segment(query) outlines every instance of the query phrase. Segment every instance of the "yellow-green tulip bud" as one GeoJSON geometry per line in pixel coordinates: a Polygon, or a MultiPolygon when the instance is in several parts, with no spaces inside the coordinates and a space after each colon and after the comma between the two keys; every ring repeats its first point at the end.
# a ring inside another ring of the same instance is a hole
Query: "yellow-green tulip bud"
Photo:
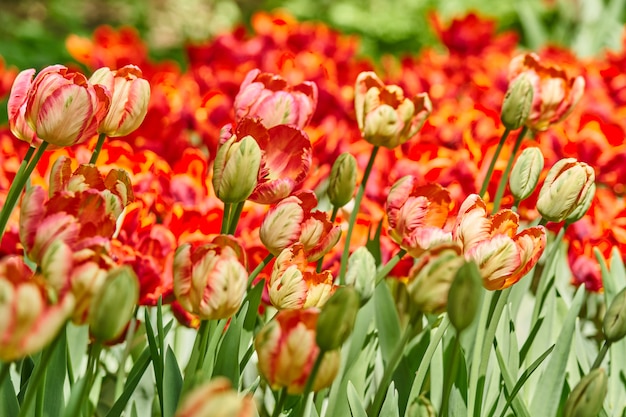
{"type": "Polygon", "coordinates": [[[607,393],[608,379],[604,369],[594,369],[588,375],[584,376],[570,393],[564,407],[563,417],[596,417],[602,408],[603,403],[607,393]]]}
{"type": "Polygon", "coordinates": [[[339,287],[322,308],[317,321],[316,332],[316,343],[322,352],[331,351],[340,348],[352,332],[359,308],[360,301],[358,293],[353,287],[339,287]]]}
{"type": "Polygon", "coordinates": [[[512,169],[509,181],[510,190],[514,197],[519,201],[523,200],[529,197],[535,189],[544,166],[544,158],[539,148],[535,147],[531,147],[526,149],[521,153],[512,169]]]}
{"type": "Polygon", "coordinates": [[[626,288],[624,288],[613,299],[605,315],[603,322],[603,327],[605,338],[608,342],[615,342],[621,340],[626,334],[626,288]]]}
{"type": "Polygon", "coordinates": [[[212,183],[216,194],[219,199],[226,203],[238,203],[246,200],[252,193],[257,185],[258,174],[261,162],[261,150],[254,138],[248,135],[239,141],[236,141],[236,136],[234,136],[219,147],[214,163],[212,183]]]}
{"type": "Polygon", "coordinates": [[[360,296],[362,304],[369,300],[374,293],[376,276],[376,264],[373,256],[366,247],[359,247],[350,257],[348,263],[348,269],[346,275],[346,283],[354,287],[360,296]]]}
{"type": "Polygon", "coordinates": [[[97,340],[101,342],[111,341],[119,337],[132,317],[134,310],[139,298],[139,282],[132,268],[128,266],[123,266],[109,272],[99,291],[93,299],[94,301],[89,311],[88,321],[91,335],[97,340]]]}
{"type": "Polygon", "coordinates": [[[470,261],[464,263],[457,271],[455,278],[450,287],[447,310],[450,321],[457,331],[460,332],[470,326],[480,306],[482,293],[482,279],[478,267],[474,261],[470,261]]]}
{"type": "Polygon", "coordinates": [[[501,112],[501,120],[506,128],[513,130],[517,129],[525,124],[529,116],[533,100],[533,87],[528,77],[520,74],[509,86],[504,99],[501,112]]]}
{"type": "Polygon", "coordinates": [[[342,207],[350,201],[356,187],[357,172],[356,159],[352,154],[346,152],[341,154],[333,164],[329,178],[329,182],[327,194],[334,207],[342,207]]]}
{"type": "Polygon", "coordinates": [[[566,219],[566,223],[570,224],[575,222],[579,220],[586,214],[590,207],[592,202],[595,195],[596,188],[595,183],[592,183],[583,197],[581,202],[569,215],[566,219]]]}
{"type": "Polygon", "coordinates": [[[559,222],[565,220],[581,206],[583,206],[589,197],[589,193],[593,194],[595,187],[593,186],[595,179],[594,169],[584,162],[579,162],[573,158],[567,158],[559,161],[550,169],[541,189],[537,203],[537,209],[546,221],[559,222]]]}

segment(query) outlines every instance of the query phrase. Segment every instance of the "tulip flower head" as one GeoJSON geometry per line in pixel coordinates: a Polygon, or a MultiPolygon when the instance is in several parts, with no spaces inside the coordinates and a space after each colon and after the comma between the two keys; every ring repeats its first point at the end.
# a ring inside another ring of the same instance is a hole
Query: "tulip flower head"
{"type": "Polygon", "coordinates": [[[317,206],[317,200],[314,193],[310,191],[301,191],[283,200],[269,210],[264,219],[260,231],[260,239],[273,256],[278,256],[284,249],[298,242],[302,244],[308,261],[312,262],[318,260],[332,249],[339,240],[341,232],[339,226],[333,226],[324,212],[312,210],[317,206]]]}
{"type": "MultiPolygon", "coordinates": [[[[258,364],[259,370],[273,389],[287,388],[288,394],[299,394],[303,392],[306,383],[320,350],[316,343],[316,328],[320,310],[313,308],[301,310],[282,310],[269,322],[265,325],[257,335],[254,344],[258,357],[258,364]]],[[[324,388],[330,386],[338,371],[340,363],[340,350],[325,352],[312,387],[314,392],[324,388]]]]}
{"type": "Polygon", "coordinates": [[[219,235],[210,243],[195,248],[188,244],[181,245],[176,251],[173,268],[174,292],[178,301],[185,310],[196,315],[201,319],[215,319],[228,318],[237,312],[243,300],[247,285],[248,276],[245,265],[244,251],[240,244],[232,237],[224,235],[219,235]]]}
{"type": "Polygon", "coordinates": [[[106,67],[100,68],[94,72],[89,81],[93,84],[105,87],[111,93],[111,104],[106,116],[98,128],[98,132],[103,133],[110,137],[125,136],[137,129],[144,119],[147,113],[150,94],[150,84],[142,77],[142,72],[137,66],[127,65],[119,69],[113,71],[106,67]]]}
{"type": "Polygon", "coordinates": [[[224,377],[216,377],[210,381],[196,388],[190,392],[182,399],[181,403],[174,417],[256,417],[258,414],[254,401],[251,395],[241,396],[233,389],[229,380],[224,377]]]}
{"type": "Polygon", "coordinates": [[[288,85],[286,80],[275,74],[261,72],[259,69],[252,69],[246,76],[234,101],[235,117],[238,122],[245,118],[259,118],[264,126],[268,128],[279,125],[292,125],[302,129],[309,123],[315,111],[318,99],[318,92],[317,85],[312,82],[304,82],[293,87],[288,85]]]}
{"type": "Polygon", "coordinates": [[[424,93],[419,94],[411,99],[404,96],[404,92],[399,86],[393,85],[385,86],[374,72],[361,72],[357,78],[355,88],[355,108],[358,125],[364,139],[375,146],[382,146],[392,149],[406,142],[416,135],[432,110],[432,105],[428,94],[424,93]]]}
{"type": "Polygon", "coordinates": [[[465,199],[460,208],[453,232],[453,237],[461,246],[466,259],[475,261],[479,268],[483,281],[483,286],[489,290],[495,290],[507,288],[520,280],[536,263],[545,249],[546,241],[546,233],[543,226],[530,227],[518,233],[519,221],[519,216],[511,210],[503,210],[492,216],[488,214],[486,206],[482,199],[476,194],[472,194],[465,199]]]}
{"type": "Polygon", "coordinates": [[[333,293],[336,288],[333,284],[334,279],[330,271],[316,272],[308,267],[302,243],[298,243],[281,251],[275,261],[268,286],[270,300],[277,309],[297,309],[313,307],[321,307],[333,293]]]}
{"type": "Polygon", "coordinates": [[[33,80],[35,70],[26,70],[18,75],[9,102],[9,115],[12,131],[21,139],[30,143],[38,138],[58,147],[70,146],[92,138],[109,110],[111,97],[107,89],[98,85],[91,85],[83,74],[71,71],[60,64],[44,68],[33,80]],[[30,129],[25,128],[22,117],[30,129]]]}
{"type": "Polygon", "coordinates": [[[546,65],[540,62],[540,58],[534,52],[513,58],[509,66],[509,84],[514,83],[518,77],[526,77],[532,85],[533,89],[531,109],[525,124],[531,129],[539,131],[544,131],[552,124],[560,122],[568,116],[582,97],[586,83],[582,76],[568,77],[564,70],[558,67],[546,65]]]}

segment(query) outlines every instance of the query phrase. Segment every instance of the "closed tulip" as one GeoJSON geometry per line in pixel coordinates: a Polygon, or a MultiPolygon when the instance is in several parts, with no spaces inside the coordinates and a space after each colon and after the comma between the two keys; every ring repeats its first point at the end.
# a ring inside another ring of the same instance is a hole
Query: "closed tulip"
{"type": "Polygon", "coordinates": [[[176,412],[175,417],[256,417],[258,414],[254,401],[251,395],[239,395],[236,390],[232,388],[230,381],[224,377],[217,377],[212,380],[196,388],[190,392],[182,399],[181,403],[176,412]]]}

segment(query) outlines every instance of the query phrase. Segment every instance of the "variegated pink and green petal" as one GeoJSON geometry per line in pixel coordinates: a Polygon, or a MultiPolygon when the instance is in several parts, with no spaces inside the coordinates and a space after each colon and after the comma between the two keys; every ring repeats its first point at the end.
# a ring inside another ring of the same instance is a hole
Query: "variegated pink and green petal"
{"type": "Polygon", "coordinates": [[[57,193],[68,189],[68,184],[72,175],[71,160],[69,157],[61,155],[54,163],[51,168],[48,195],[52,196],[57,193]]]}
{"type": "Polygon", "coordinates": [[[300,199],[294,196],[286,198],[269,210],[264,219],[259,232],[261,241],[272,254],[276,256],[285,248],[293,244],[298,241],[300,237],[302,224],[305,214],[300,204],[300,199]]]}
{"type": "MultiPolygon", "coordinates": [[[[209,274],[205,276],[205,285],[204,290],[200,293],[203,297],[200,301],[196,312],[201,319],[221,319],[228,318],[237,312],[243,300],[246,291],[248,274],[243,266],[237,259],[234,253],[228,248],[224,251],[233,253],[224,257],[223,253],[214,264],[211,260],[209,263],[215,265],[211,268],[204,269],[209,274]]],[[[194,271],[194,286],[198,281],[195,269],[194,271]]]]}
{"type": "Polygon", "coordinates": [[[536,226],[524,230],[513,238],[518,247],[521,261],[520,267],[515,271],[514,275],[511,279],[512,282],[508,283],[505,287],[507,287],[513,284],[526,275],[536,264],[542,255],[545,249],[547,240],[545,228],[541,226],[536,226]]]}
{"type": "Polygon", "coordinates": [[[61,239],[53,239],[43,253],[40,266],[42,275],[46,282],[55,292],[55,296],[57,296],[71,287],[70,277],[74,262],[70,246],[61,239]]]}
{"type": "Polygon", "coordinates": [[[217,246],[220,250],[224,248],[228,247],[233,250],[237,257],[240,263],[245,267],[247,267],[247,255],[245,250],[239,239],[231,235],[220,235],[222,234],[216,236],[211,240],[211,244],[217,246]]]}
{"type": "Polygon", "coordinates": [[[390,229],[395,229],[397,225],[399,216],[398,213],[409,197],[414,187],[416,180],[414,176],[408,175],[401,178],[393,184],[389,192],[386,203],[386,210],[390,229]]]}
{"type": "Polygon", "coordinates": [[[453,238],[461,244],[465,252],[471,249],[480,242],[490,238],[492,229],[492,223],[488,216],[486,206],[482,199],[477,194],[472,194],[465,199],[460,208],[453,231],[453,238]]]}
{"type": "Polygon", "coordinates": [[[385,86],[384,84],[380,79],[375,72],[367,71],[369,72],[361,72],[358,76],[355,85],[355,105],[356,117],[359,129],[363,131],[364,123],[364,118],[368,111],[365,109],[366,101],[366,96],[371,88],[382,90],[385,86]]]}
{"type": "Polygon", "coordinates": [[[95,262],[86,262],[76,266],[72,270],[71,278],[72,290],[76,303],[72,316],[72,321],[76,324],[82,324],[86,323],[93,298],[99,291],[106,279],[107,275],[107,270],[103,269],[95,262]]]}
{"type": "Polygon", "coordinates": [[[194,310],[193,306],[189,298],[192,290],[192,276],[193,266],[191,258],[191,244],[183,244],[177,248],[174,256],[173,269],[173,288],[176,298],[184,309],[190,312],[194,310]]]}
{"type": "Polygon", "coordinates": [[[37,223],[35,227],[36,231],[33,245],[27,253],[29,257],[37,264],[41,264],[43,257],[51,244],[56,240],[61,240],[71,247],[75,245],[79,238],[82,226],[76,218],[63,212],[48,215],[37,223]]]}
{"type": "Polygon", "coordinates": [[[277,269],[276,264],[280,261],[277,259],[275,266],[272,272],[270,281],[268,287],[269,298],[273,306],[278,309],[296,309],[303,308],[305,302],[307,298],[308,286],[303,277],[303,273],[296,264],[290,263],[288,264],[282,263],[277,269]]]}
{"type": "Polygon", "coordinates": [[[426,251],[434,248],[443,244],[448,244],[453,242],[452,233],[437,227],[428,226],[417,229],[412,233],[404,238],[400,246],[407,251],[407,253],[416,258],[422,255],[426,251]]]}
{"type": "Polygon", "coordinates": [[[503,289],[513,284],[511,278],[521,265],[521,260],[518,246],[514,240],[505,235],[498,235],[490,239],[483,240],[473,246],[469,251],[465,251],[465,258],[469,260],[474,260],[478,266],[483,280],[483,286],[489,290],[498,290],[503,289]]]}
{"type": "Polygon", "coordinates": [[[123,207],[125,207],[135,200],[132,184],[128,172],[123,169],[112,169],[106,176],[104,180],[105,187],[110,190],[121,198],[123,207]]]}
{"type": "Polygon", "coordinates": [[[45,213],[45,205],[47,198],[46,192],[41,186],[34,186],[26,190],[22,200],[20,210],[19,231],[20,241],[27,254],[32,250],[39,225],[45,213]]]}
{"type": "Polygon", "coordinates": [[[341,226],[332,226],[329,230],[324,232],[321,239],[314,247],[307,251],[307,260],[310,262],[315,262],[321,258],[329,252],[336,246],[339,241],[341,237],[341,226]]]}

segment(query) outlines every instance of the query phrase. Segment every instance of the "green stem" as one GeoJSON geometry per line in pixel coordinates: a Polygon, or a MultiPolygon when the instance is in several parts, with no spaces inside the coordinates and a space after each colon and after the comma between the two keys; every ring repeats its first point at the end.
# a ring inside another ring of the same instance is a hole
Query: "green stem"
{"type": "Polygon", "coordinates": [[[95,342],[90,345],[86,372],[84,377],[85,381],[81,388],[78,410],[82,410],[86,407],[91,389],[97,373],[97,367],[102,349],[102,344],[95,342]]]}
{"type": "Polygon", "coordinates": [[[535,303],[532,316],[532,323],[535,323],[541,312],[545,298],[546,292],[553,278],[550,275],[555,263],[560,245],[567,227],[563,227],[556,236],[549,246],[545,249],[546,255],[543,269],[541,272],[539,279],[538,286],[535,296],[535,303]]]}
{"type": "MultiPolygon", "coordinates": [[[[333,206],[332,215],[331,213],[330,223],[334,225],[338,211],[341,208],[337,206],[333,206]]],[[[323,256],[318,260],[316,268],[316,272],[321,272],[323,268],[323,262],[324,256],[323,256]]]]}
{"type": "Polygon", "coordinates": [[[486,176],[484,180],[479,194],[482,198],[486,192],[498,158],[501,152],[503,146],[510,132],[510,128],[506,128],[501,137],[493,157],[490,163],[486,176]]]}
{"type": "Polygon", "coordinates": [[[406,328],[402,337],[396,346],[387,364],[385,366],[383,376],[375,394],[374,400],[368,409],[368,417],[378,417],[394,373],[400,362],[403,356],[404,351],[407,344],[414,335],[414,326],[410,323],[406,328]]]}
{"type": "Polygon", "coordinates": [[[229,221],[228,234],[233,235],[234,235],[241,215],[245,203],[245,199],[243,202],[236,203],[235,210],[231,212],[231,217],[229,221]]]}
{"type": "Polygon", "coordinates": [[[590,370],[591,371],[599,367],[607,354],[611,343],[610,341],[605,340],[605,341],[594,362],[590,370]]]}
{"type": "Polygon", "coordinates": [[[318,373],[324,358],[325,352],[320,351],[316,359],[309,375],[307,379],[299,407],[299,410],[294,414],[295,416],[304,417],[304,411],[305,411],[308,398],[312,390],[313,384],[318,373]]]}
{"type": "Polygon", "coordinates": [[[283,409],[283,407],[287,397],[287,388],[285,387],[280,391],[278,400],[276,402],[274,410],[272,414],[272,417],[278,417],[281,413],[283,409]]]}
{"type": "Polygon", "coordinates": [[[230,216],[232,205],[231,203],[224,203],[224,207],[222,221],[221,229],[220,233],[224,235],[228,233],[230,216]]]}
{"type": "MultiPolygon", "coordinates": [[[[122,394],[126,378],[125,363],[130,354],[132,342],[134,336],[137,329],[137,320],[134,316],[131,320],[125,339],[126,344],[122,354],[116,377],[115,391],[114,398],[117,399],[122,394]]],[[[137,308],[134,313],[137,314],[137,308]]]]}
{"type": "Polygon", "coordinates": [[[339,282],[340,286],[344,284],[348,260],[350,252],[350,243],[354,226],[359,210],[361,202],[365,192],[366,184],[372,169],[379,147],[374,145],[368,163],[364,172],[362,180],[355,198],[354,206],[350,216],[346,238],[340,264],[339,282]]]}
{"type": "Polygon", "coordinates": [[[36,396],[39,386],[43,381],[46,370],[54,351],[59,343],[60,343],[61,337],[65,337],[65,332],[60,332],[51,343],[42,351],[40,360],[30,378],[23,403],[22,403],[18,417],[24,417],[29,415],[29,410],[36,396]]]}
{"type": "Polygon", "coordinates": [[[196,372],[202,369],[204,365],[204,363],[206,356],[210,333],[210,325],[209,327],[210,321],[208,320],[202,320],[199,331],[197,337],[201,338],[200,339],[199,348],[199,357],[196,366],[196,372]]]}
{"type": "Polygon", "coordinates": [[[98,140],[95,148],[90,159],[89,164],[96,164],[98,158],[101,151],[101,149],[106,138],[106,134],[104,133],[100,133],[98,137],[98,140]]]}
{"type": "Polygon", "coordinates": [[[263,269],[274,257],[274,255],[270,253],[263,260],[252,272],[249,276],[248,281],[248,287],[249,289],[253,282],[256,277],[263,269]]]}
{"type": "Polygon", "coordinates": [[[452,355],[451,360],[451,366],[450,371],[445,380],[443,391],[441,410],[440,413],[441,417],[448,417],[449,399],[453,383],[455,381],[459,366],[460,339],[460,333],[458,333],[454,340],[452,355]]]}
{"type": "Polygon", "coordinates": [[[25,155],[23,160],[9,189],[5,203],[0,212],[0,239],[3,237],[6,226],[15,206],[28,179],[48,145],[48,142],[42,142],[33,159],[31,158],[35,149],[36,148],[30,147],[25,155]]]}
{"type": "Polygon", "coordinates": [[[525,125],[519,134],[514,145],[512,152],[507,163],[507,165],[500,180],[498,188],[495,196],[493,201],[494,206],[492,212],[493,213],[497,212],[500,207],[502,197],[507,184],[509,175],[512,168],[515,157],[521,145],[523,139],[527,132],[528,129],[525,125]]]}
{"type": "Polygon", "coordinates": [[[376,276],[375,283],[377,284],[385,278],[389,273],[398,263],[406,253],[407,250],[401,249],[398,253],[385,264],[378,272],[376,276]]]}
{"type": "Polygon", "coordinates": [[[2,364],[2,368],[0,370],[0,388],[3,384],[5,379],[6,379],[10,372],[10,368],[12,364],[12,362],[7,362],[2,364]]]}

